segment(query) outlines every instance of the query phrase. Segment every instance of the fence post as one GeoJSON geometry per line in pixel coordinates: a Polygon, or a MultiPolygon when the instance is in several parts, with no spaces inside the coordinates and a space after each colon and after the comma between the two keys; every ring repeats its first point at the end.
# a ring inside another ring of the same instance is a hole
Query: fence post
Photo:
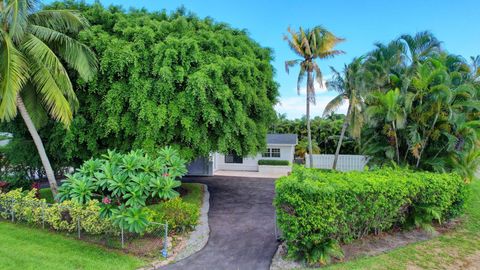
{"type": "Polygon", "coordinates": [[[12,199],[11,208],[11,221],[14,222],[15,222],[15,212],[14,207],[15,199],[12,199]]]}
{"type": "Polygon", "coordinates": [[[165,258],[167,258],[168,254],[168,223],[165,223],[164,229],[165,227],[164,236],[164,246],[162,252],[162,256],[165,258]]]}
{"type": "Polygon", "coordinates": [[[77,225],[78,237],[80,240],[81,236],[81,217],[79,216],[77,221],[77,225]]]}
{"type": "Polygon", "coordinates": [[[124,247],[124,230],[122,226],[121,228],[121,244],[122,250],[124,247]]]}
{"type": "Polygon", "coordinates": [[[42,210],[41,208],[42,218],[42,228],[45,229],[45,203],[43,203],[41,204],[42,210]]]}

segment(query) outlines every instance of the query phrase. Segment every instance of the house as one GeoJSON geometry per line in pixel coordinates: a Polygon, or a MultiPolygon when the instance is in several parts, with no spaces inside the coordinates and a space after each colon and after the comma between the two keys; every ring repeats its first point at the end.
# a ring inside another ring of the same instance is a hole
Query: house
{"type": "Polygon", "coordinates": [[[258,161],[262,159],[277,160],[286,160],[293,164],[295,147],[298,142],[297,134],[267,134],[267,146],[265,151],[254,156],[244,157],[239,156],[233,153],[225,155],[220,153],[214,153],[208,158],[198,158],[189,164],[188,166],[189,175],[213,175],[218,171],[259,171],[258,161]]]}

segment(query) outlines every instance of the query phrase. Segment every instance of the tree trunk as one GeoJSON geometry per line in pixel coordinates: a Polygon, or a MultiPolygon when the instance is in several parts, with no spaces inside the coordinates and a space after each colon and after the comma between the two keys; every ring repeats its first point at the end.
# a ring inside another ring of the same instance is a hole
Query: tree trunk
{"type": "Polygon", "coordinates": [[[313,168],[313,157],[311,133],[310,120],[310,100],[311,90],[310,88],[313,84],[312,80],[313,80],[311,72],[308,72],[307,80],[306,99],[306,116],[307,128],[308,146],[309,160],[309,164],[310,168],[313,168]]]}
{"type": "Polygon", "coordinates": [[[418,168],[420,163],[421,158],[425,148],[426,148],[428,141],[429,137],[433,131],[439,116],[439,112],[436,113],[436,114],[433,122],[429,132],[426,134],[426,138],[424,140],[424,144],[423,142],[422,148],[419,154],[419,156],[416,163],[416,168],[418,168]]]}
{"type": "Polygon", "coordinates": [[[400,165],[400,156],[398,140],[397,131],[396,126],[394,121],[392,121],[392,128],[393,126],[395,140],[396,150],[397,164],[400,165]]]}
{"type": "Polygon", "coordinates": [[[339,140],[337,146],[333,163],[332,169],[335,170],[336,170],[337,166],[338,158],[343,140],[345,132],[349,124],[349,118],[351,110],[351,104],[349,101],[349,104],[347,112],[342,128],[339,140]]]}
{"type": "Polygon", "coordinates": [[[19,94],[17,97],[17,106],[20,113],[34,142],[47,176],[50,186],[52,192],[54,196],[57,195],[58,191],[57,183],[54,174],[53,170],[51,166],[43,145],[42,141],[28,113],[22,99],[19,94]]]}

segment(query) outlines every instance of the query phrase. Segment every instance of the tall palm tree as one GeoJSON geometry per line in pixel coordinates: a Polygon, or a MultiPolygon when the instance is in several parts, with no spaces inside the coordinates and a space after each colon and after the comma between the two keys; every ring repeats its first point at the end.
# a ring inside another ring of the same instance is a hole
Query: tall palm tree
{"type": "Polygon", "coordinates": [[[398,130],[404,128],[406,123],[406,110],[409,106],[404,104],[405,102],[405,97],[403,97],[398,89],[388,91],[386,94],[379,92],[374,93],[369,96],[371,105],[366,110],[366,114],[370,122],[375,126],[379,124],[385,124],[382,128],[386,132],[391,144],[394,144],[394,153],[396,158],[397,164],[400,164],[400,152],[398,130]]]}
{"type": "Polygon", "coordinates": [[[297,82],[297,92],[300,94],[301,85],[305,78],[307,79],[306,88],[306,116],[309,160],[309,164],[311,168],[313,167],[311,130],[310,125],[310,103],[315,104],[315,89],[314,82],[316,81],[321,87],[323,84],[323,78],[321,70],[315,60],[330,58],[345,52],[334,49],[336,45],[345,40],[338,37],[321,26],[317,26],[311,29],[306,29],[300,28],[297,32],[288,27],[289,36],[285,35],[284,38],[288,43],[290,47],[301,59],[290,60],[285,62],[286,71],[289,72],[289,68],[297,65],[301,66],[297,82]]]}
{"type": "Polygon", "coordinates": [[[352,63],[344,66],[343,74],[332,67],[333,76],[332,79],[327,82],[327,88],[338,92],[339,94],[327,104],[322,115],[326,116],[335,111],[348,99],[349,104],[336,149],[332,169],[336,170],[340,150],[347,128],[350,127],[350,132],[353,138],[359,138],[363,121],[362,105],[363,101],[362,94],[364,88],[363,83],[362,76],[363,62],[362,64],[363,58],[355,58],[352,63]]]}
{"type": "Polygon", "coordinates": [[[16,117],[18,110],[29,131],[36,146],[50,185],[53,195],[57,194],[57,185],[53,171],[41,140],[35,126],[39,126],[42,119],[48,114],[54,119],[68,127],[71,122],[73,113],[79,105],[64,63],[70,68],[77,71],[82,79],[89,80],[95,75],[97,62],[93,52],[86,46],[74,39],[77,34],[88,26],[87,20],[78,13],[68,10],[39,10],[36,0],[0,0],[0,121],[9,121],[16,117]]]}

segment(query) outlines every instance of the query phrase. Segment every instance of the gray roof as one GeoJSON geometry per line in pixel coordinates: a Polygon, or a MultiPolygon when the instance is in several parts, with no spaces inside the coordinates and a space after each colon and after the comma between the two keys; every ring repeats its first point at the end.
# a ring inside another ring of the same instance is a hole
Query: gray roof
{"type": "Polygon", "coordinates": [[[297,136],[297,134],[267,134],[267,144],[287,144],[296,145],[298,141],[297,136]]]}

